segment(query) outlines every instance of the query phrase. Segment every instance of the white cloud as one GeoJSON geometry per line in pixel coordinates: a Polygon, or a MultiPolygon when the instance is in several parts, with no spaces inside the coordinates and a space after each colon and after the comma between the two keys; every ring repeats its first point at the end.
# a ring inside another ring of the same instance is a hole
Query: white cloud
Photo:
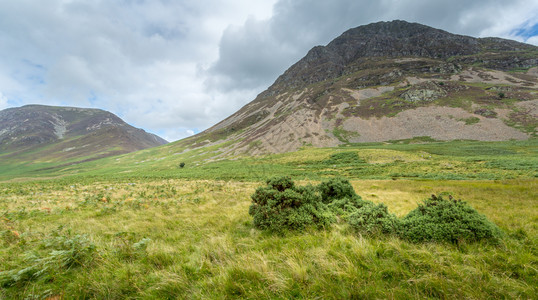
{"type": "Polygon", "coordinates": [[[0,105],[7,106],[33,103],[97,107],[112,111],[130,123],[171,140],[188,136],[212,126],[241,107],[270,85],[279,75],[316,45],[325,44],[347,29],[375,21],[401,19],[423,23],[456,33],[478,36],[498,36],[514,38],[536,44],[536,37],[521,37],[514,33],[517,28],[531,25],[529,20],[538,20],[538,0],[455,0],[451,1],[417,0],[385,0],[381,1],[351,0],[318,1],[312,0],[278,0],[250,1],[244,0],[160,1],[49,0],[0,1],[0,91],[4,92],[0,105]]]}
{"type": "Polygon", "coordinates": [[[538,36],[535,36],[528,38],[525,42],[530,44],[538,46],[538,36]]]}
{"type": "Polygon", "coordinates": [[[8,108],[8,101],[7,97],[5,97],[2,93],[1,91],[0,93],[0,110],[2,110],[6,108],[8,108]]]}

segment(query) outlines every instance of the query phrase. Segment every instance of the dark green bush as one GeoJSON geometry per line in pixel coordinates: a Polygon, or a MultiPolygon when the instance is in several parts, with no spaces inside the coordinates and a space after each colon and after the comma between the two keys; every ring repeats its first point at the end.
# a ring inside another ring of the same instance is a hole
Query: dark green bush
{"type": "Polygon", "coordinates": [[[251,197],[253,202],[249,209],[249,214],[253,216],[254,224],[257,228],[280,232],[287,230],[302,230],[309,226],[323,227],[328,225],[334,221],[334,216],[323,202],[313,186],[295,186],[294,182],[288,177],[280,177],[267,180],[267,186],[258,188],[251,197]]]}
{"type": "Polygon", "coordinates": [[[400,236],[413,242],[442,241],[453,243],[481,241],[480,240],[498,241],[501,235],[501,230],[483,215],[479,214],[476,210],[463,201],[454,199],[449,195],[447,200],[441,196],[432,195],[432,197],[426,200],[402,219],[401,224],[400,236]]]}
{"type": "Polygon", "coordinates": [[[358,197],[354,190],[352,186],[348,180],[344,178],[333,178],[323,182],[318,186],[318,188],[321,194],[322,200],[325,203],[330,203],[337,199],[358,197]]]}
{"type": "Polygon", "coordinates": [[[399,224],[398,218],[394,215],[389,213],[385,203],[376,204],[368,201],[363,201],[364,203],[361,207],[357,209],[348,216],[347,219],[350,225],[359,232],[370,235],[387,234],[393,234],[398,232],[399,224]]]}

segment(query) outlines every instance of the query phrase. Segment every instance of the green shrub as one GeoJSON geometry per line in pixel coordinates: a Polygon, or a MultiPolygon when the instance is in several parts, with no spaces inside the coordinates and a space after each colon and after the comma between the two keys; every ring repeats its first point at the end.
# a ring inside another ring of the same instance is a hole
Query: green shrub
{"type": "Polygon", "coordinates": [[[389,213],[386,205],[382,203],[376,204],[365,200],[363,206],[351,213],[347,218],[350,225],[359,232],[370,235],[387,234],[393,234],[398,232],[399,224],[398,218],[394,215],[389,213]]]}
{"type": "Polygon", "coordinates": [[[267,180],[267,186],[258,188],[251,197],[253,202],[249,209],[249,214],[253,216],[254,224],[257,228],[278,232],[286,230],[302,230],[309,226],[313,226],[322,227],[327,226],[334,221],[334,216],[323,202],[313,186],[295,186],[294,182],[288,177],[280,177],[267,180]]]}
{"type": "Polygon", "coordinates": [[[402,219],[401,224],[400,236],[408,240],[415,242],[436,241],[440,242],[443,241],[452,243],[471,242],[483,240],[498,241],[501,235],[501,230],[483,215],[479,214],[476,210],[463,201],[454,199],[449,195],[447,200],[440,196],[433,195],[426,200],[402,219]]]}
{"type": "Polygon", "coordinates": [[[321,194],[322,200],[325,203],[330,203],[337,199],[358,197],[353,188],[353,187],[347,179],[343,178],[333,178],[323,182],[317,187],[321,194]]]}

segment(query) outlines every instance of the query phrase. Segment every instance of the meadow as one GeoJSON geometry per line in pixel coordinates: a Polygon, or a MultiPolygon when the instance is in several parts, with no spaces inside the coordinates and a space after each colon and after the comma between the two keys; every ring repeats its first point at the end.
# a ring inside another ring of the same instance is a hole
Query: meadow
{"type": "Polygon", "coordinates": [[[208,160],[207,154],[193,151],[160,159],[169,150],[165,147],[83,164],[37,172],[30,168],[16,176],[4,173],[0,187],[0,299],[235,299],[282,298],[329,299],[356,298],[362,299],[451,298],[534,298],[538,293],[538,148],[535,140],[517,142],[464,142],[415,144],[405,141],[388,144],[353,145],[326,149],[306,148],[294,153],[216,160],[208,160]],[[314,228],[277,234],[256,229],[248,212],[252,195],[267,177],[289,175],[300,184],[315,184],[326,178],[341,176],[349,178],[355,190],[363,199],[386,204],[391,212],[403,216],[432,194],[450,191],[455,198],[464,200],[502,229],[504,233],[500,243],[412,243],[393,236],[369,236],[358,233],[343,221],[320,230],[314,228]]]}

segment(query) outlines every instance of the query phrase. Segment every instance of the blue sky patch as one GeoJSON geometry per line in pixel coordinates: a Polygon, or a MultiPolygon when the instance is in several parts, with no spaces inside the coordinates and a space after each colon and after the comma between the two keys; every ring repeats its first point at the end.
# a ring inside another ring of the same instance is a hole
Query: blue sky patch
{"type": "Polygon", "coordinates": [[[526,39],[531,38],[529,37],[537,36],[538,34],[538,23],[533,24],[535,25],[530,25],[528,21],[523,27],[515,30],[513,32],[514,35],[522,37],[526,39]]]}

